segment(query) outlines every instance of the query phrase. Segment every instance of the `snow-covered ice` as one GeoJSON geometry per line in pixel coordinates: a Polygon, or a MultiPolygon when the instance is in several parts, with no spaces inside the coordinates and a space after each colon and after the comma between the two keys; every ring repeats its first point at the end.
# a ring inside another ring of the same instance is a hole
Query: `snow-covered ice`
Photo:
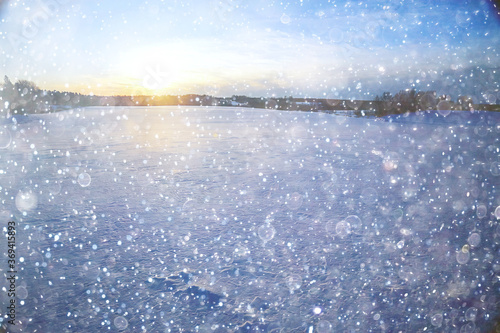
{"type": "MultiPolygon", "coordinates": [[[[0,127],[0,196],[2,221],[13,219],[18,222],[18,285],[19,301],[16,330],[20,332],[48,331],[87,332],[96,331],[201,332],[255,331],[274,332],[321,332],[470,331],[491,329],[497,320],[500,289],[500,172],[500,114],[481,112],[434,112],[382,118],[359,118],[330,114],[212,107],[206,108],[170,107],[144,108],[83,108],[79,109],[3,120],[0,127]]],[[[0,304],[8,298],[0,292],[0,304]]],[[[8,282],[1,278],[0,289],[8,282]]]]}

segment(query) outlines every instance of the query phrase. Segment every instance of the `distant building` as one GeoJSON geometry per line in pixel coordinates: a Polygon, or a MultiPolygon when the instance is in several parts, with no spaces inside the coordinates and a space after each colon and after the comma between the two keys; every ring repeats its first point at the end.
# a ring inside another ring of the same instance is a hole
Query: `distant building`
{"type": "Polygon", "coordinates": [[[248,102],[243,102],[245,103],[239,102],[232,100],[230,103],[231,106],[247,106],[248,104],[248,102]]]}

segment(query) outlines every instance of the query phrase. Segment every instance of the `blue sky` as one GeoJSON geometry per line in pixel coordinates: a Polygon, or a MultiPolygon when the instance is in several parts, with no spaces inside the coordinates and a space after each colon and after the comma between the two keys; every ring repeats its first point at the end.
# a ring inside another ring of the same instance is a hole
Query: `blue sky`
{"type": "Polygon", "coordinates": [[[54,0],[19,1],[3,1],[0,11],[0,74],[7,74],[13,81],[17,78],[30,79],[43,88],[99,94],[168,94],[205,93],[220,96],[243,94],[254,96],[280,96],[287,95],[337,98],[370,98],[384,91],[396,92],[405,88],[430,89],[454,95],[468,94],[480,99],[483,94],[499,94],[500,34],[499,17],[490,1],[432,1],[428,0],[382,1],[245,1],[241,0],[175,1],[106,1],[54,0]],[[486,70],[485,78],[473,74],[486,70]]]}

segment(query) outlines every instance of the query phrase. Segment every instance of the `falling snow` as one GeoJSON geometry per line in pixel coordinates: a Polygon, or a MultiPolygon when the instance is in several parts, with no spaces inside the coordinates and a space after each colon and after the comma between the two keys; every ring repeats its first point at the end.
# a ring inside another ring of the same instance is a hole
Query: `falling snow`
{"type": "Polygon", "coordinates": [[[97,2],[58,0],[0,0],[0,69],[5,77],[0,89],[0,231],[0,332],[487,332],[500,331],[500,111],[500,77],[500,25],[498,1],[410,0],[359,1],[333,0],[263,1],[222,0],[97,2]],[[7,221],[16,221],[16,325],[9,324],[4,305],[10,302],[6,247],[7,221]]]}

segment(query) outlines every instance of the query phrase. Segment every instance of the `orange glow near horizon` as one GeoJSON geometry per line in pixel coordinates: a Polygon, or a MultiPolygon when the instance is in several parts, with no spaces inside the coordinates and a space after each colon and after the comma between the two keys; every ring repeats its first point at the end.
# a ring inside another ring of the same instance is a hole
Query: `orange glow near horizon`
{"type": "Polygon", "coordinates": [[[105,96],[122,95],[132,96],[143,95],[173,95],[194,93],[216,95],[220,93],[219,86],[231,86],[232,82],[244,81],[244,79],[238,80],[241,74],[248,75],[251,71],[234,70],[230,71],[234,55],[223,56],[212,49],[208,52],[206,48],[198,48],[182,42],[176,42],[168,45],[155,45],[129,51],[118,56],[105,74],[97,76],[87,76],[77,82],[63,84],[52,82],[41,83],[41,87],[47,89],[105,96]]]}
{"type": "Polygon", "coordinates": [[[95,78],[89,79],[89,83],[61,84],[46,84],[40,85],[40,88],[47,90],[55,90],[63,92],[69,92],[78,93],[84,95],[107,96],[130,96],[147,95],[151,96],[156,95],[156,96],[165,95],[176,95],[178,93],[172,89],[149,89],[143,86],[135,84],[133,79],[130,83],[125,83],[127,80],[119,79],[110,79],[102,80],[95,78]]]}

